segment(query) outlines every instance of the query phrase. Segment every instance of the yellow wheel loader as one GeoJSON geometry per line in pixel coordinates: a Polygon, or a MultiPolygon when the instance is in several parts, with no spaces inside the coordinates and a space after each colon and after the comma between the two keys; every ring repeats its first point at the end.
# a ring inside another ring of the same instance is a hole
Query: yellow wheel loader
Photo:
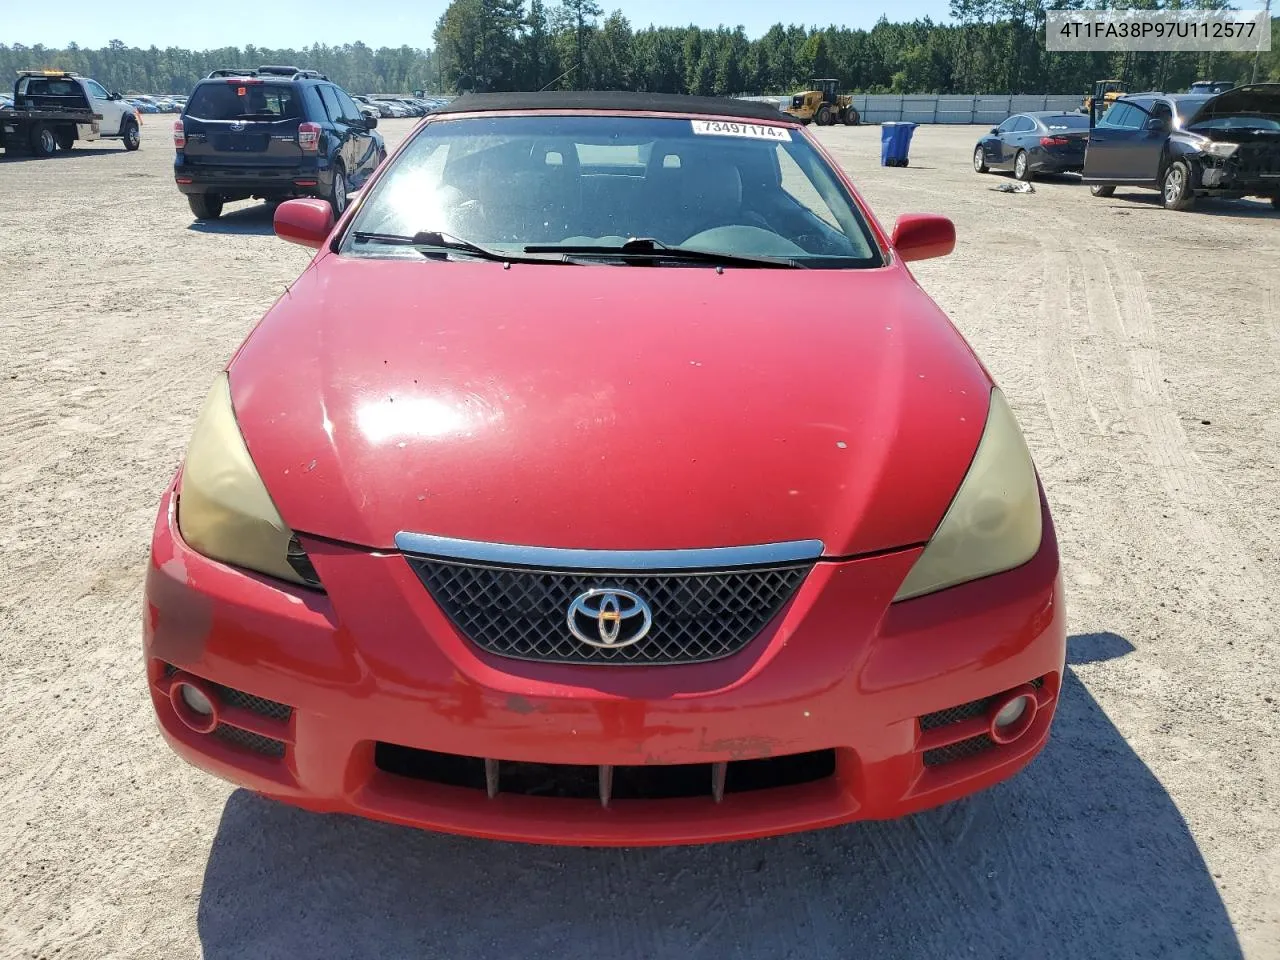
{"type": "Polygon", "coordinates": [[[1093,114],[1095,101],[1100,104],[1098,111],[1100,116],[1115,100],[1126,95],[1125,85],[1121,80],[1109,79],[1094,82],[1092,93],[1087,91],[1079,112],[1093,114]]]}
{"type": "Polygon", "coordinates": [[[840,123],[851,126],[859,124],[860,114],[853,106],[851,95],[837,95],[838,79],[813,79],[808,90],[794,94],[784,111],[804,123],[812,122],[824,126],[840,123]]]}

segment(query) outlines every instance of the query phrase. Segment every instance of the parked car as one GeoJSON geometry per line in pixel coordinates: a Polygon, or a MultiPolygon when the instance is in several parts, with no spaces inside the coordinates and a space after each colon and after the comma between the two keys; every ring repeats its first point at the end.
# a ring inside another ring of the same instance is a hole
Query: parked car
{"type": "Polygon", "coordinates": [[[386,155],[384,140],[375,129],[378,118],[364,115],[348,94],[317,71],[272,65],[254,70],[218,69],[196,85],[181,118],[174,121],[175,181],[198,219],[215,219],[221,215],[225,202],[252,197],[274,201],[292,197],[311,196],[326,198],[338,215],[345,209],[349,192],[358,190],[386,155]]]}
{"type": "Polygon", "coordinates": [[[1118,186],[1160,190],[1162,205],[1171,210],[1191,209],[1197,197],[1241,198],[1250,195],[1268,199],[1280,210],[1280,83],[1246,84],[1213,96],[1153,93],[1130,95],[1116,101],[1092,128],[1082,177],[1096,197],[1112,196],[1118,186]]]}
{"type": "Polygon", "coordinates": [[[155,114],[161,112],[155,103],[141,98],[126,98],[126,102],[138,112],[146,114],[155,114]]]}
{"type": "Polygon", "coordinates": [[[1218,80],[1217,81],[1201,80],[1192,83],[1187,92],[1191,94],[1200,94],[1211,95],[1220,93],[1231,89],[1235,86],[1234,82],[1218,80]]]}
{"type": "Polygon", "coordinates": [[[805,128],[765,104],[648,94],[574,93],[466,95],[425,119],[338,223],[323,201],[295,199],[275,209],[276,233],[317,251],[311,264],[247,337],[207,395],[182,467],[163,494],[153,535],[144,617],[145,676],[160,729],[178,754],[219,776],[285,802],[476,836],[577,845],[683,843],[742,838],[898,816],[953,800],[1016,774],[1045,744],[1064,680],[1065,614],[1055,533],[1032,460],[1008,401],[945,314],[913,279],[908,263],[952,251],[956,229],[943,216],[903,215],[890,234],[805,128]]]}
{"type": "Polygon", "coordinates": [[[390,117],[394,115],[389,106],[378,102],[370,100],[367,96],[361,95],[353,95],[353,98],[363,113],[374,115],[381,118],[386,117],[390,117]]]}
{"type": "Polygon", "coordinates": [[[1079,173],[1083,167],[1085,148],[1089,133],[1089,117],[1076,112],[1032,112],[1011,116],[979,140],[972,155],[975,172],[985,173],[991,170],[1012,170],[1017,179],[1030,182],[1037,174],[1079,173]]]}
{"type": "Polygon", "coordinates": [[[409,112],[407,106],[394,98],[386,96],[371,96],[369,99],[380,107],[384,106],[390,112],[390,116],[398,118],[408,116],[409,112]]]}

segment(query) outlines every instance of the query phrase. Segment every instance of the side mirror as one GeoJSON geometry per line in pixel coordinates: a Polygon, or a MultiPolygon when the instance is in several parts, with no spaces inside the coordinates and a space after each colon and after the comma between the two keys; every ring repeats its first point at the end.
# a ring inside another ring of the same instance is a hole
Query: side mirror
{"type": "Polygon", "coordinates": [[[1168,122],[1162,118],[1152,117],[1145,122],[1144,129],[1149,132],[1156,133],[1164,133],[1168,132],[1169,128],[1168,122]]]}
{"type": "Polygon", "coordinates": [[[891,242],[899,257],[905,261],[916,261],[949,255],[954,249],[956,240],[955,225],[949,218],[931,214],[904,214],[897,219],[892,233],[891,242]]]}
{"type": "Polygon", "coordinates": [[[310,198],[288,200],[275,209],[273,224],[276,235],[282,239],[315,249],[321,248],[334,227],[334,217],[332,208],[328,201],[310,198]]]}
{"type": "Polygon", "coordinates": [[[118,101],[122,99],[122,97],[120,93],[116,91],[113,91],[109,93],[108,99],[112,101],[118,101]]]}
{"type": "Polygon", "coordinates": [[[370,130],[375,129],[378,124],[378,118],[374,115],[365,114],[364,117],[366,128],[370,130]]]}
{"type": "Polygon", "coordinates": [[[991,134],[998,134],[999,132],[999,128],[997,127],[992,127],[990,131],[991,134]]]}

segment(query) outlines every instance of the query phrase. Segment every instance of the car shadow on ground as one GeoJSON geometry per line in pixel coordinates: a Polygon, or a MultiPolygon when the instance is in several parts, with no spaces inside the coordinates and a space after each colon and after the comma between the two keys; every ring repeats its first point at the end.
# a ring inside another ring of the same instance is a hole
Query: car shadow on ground
{"type": "Polygon", "coordinates": [[[187,229],[197,232],[215,234],[260,235],[274,235],[273,217],[277,204],[266,202],[254,201],[248,205],[234,209],[226,210],[218,220],[194,220],[187,229]]]}
{"type": "MultiPolygon", "coordinates": [[[[1280,213],[1268,201],[1249,198],[1234,200],[1198,197],[1193,207],[1187,213],[1192,215],[1225,217],[1241,219],[1271,219],[1280,218],[1280,213]]],[[[1108,205],[1111,210],[1166,212],[1159,193],[1155,191],[1134,191],[1114,194],[1108,205]]]]}
{"type": "Polygon", "coordinates": [[[48,157],[37,156],[31,153],[8,150],[0,154],[0,164],[36,161],[65,160],[96,155],[114,153],[122,154],[127,152],[121,147],[109,147],[93,148],[77,147],[70,151],[59,150],[48,157]]]}
{"type": "MultiPolygon", "coordinates": [[[[1213,880],[1177,806],[1069,669],[1054,734],[1044,753],[1014,780],[959,803],[894,822],[864,823],[788,837],[699,847],[611,850],[541,847],[456,838],[342,817],[313,815],[237,790],[228,801],[208,860],[198,911],[198,930],[206,959],[323,957],[574,958],[664,957],[877,957],[1135,957],[1238,958],[1241,950],[1213,880]]],[[[1133,648],[1114,633],[1072,636],[1068,659],[1074,666],[1122,656],[1133,648]]]]}

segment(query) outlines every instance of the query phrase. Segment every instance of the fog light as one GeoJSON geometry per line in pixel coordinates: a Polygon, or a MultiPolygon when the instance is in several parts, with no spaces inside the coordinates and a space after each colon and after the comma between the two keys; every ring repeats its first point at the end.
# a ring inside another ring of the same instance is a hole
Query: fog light
{"type": "Polygon", "coordinates": [[[181,696],[184,703],[195,713],[201,716],[211,716],[214,712],[213,704],[205,694],[194,686],[184,683],[181,687],[181,696]]]}
{"type": "Polygon", "coordinates": [[[1030,730],[1034,722],[1038,707],[1035,689],[1028,684],[1006,693],[993,703],[988,714],[989,720],[989,737],[999,744],[1009,744],[1021,737],[1030,730]]]}
{"type": "MultiPolygon", "coordinates": [[[[1028,697],[1020,696],[1004,706],[995,716],[994,720],[996,727],[1005,728],[1011,726],[1021,718],[1027,709],[1028,697]]],[[[193,710],[197,708],[193,704],[193,710]]]]}
{"type": "Polygon", "coordinates": [[[219,724],[218,707],[211,690],[202,680],[180,671],[172,677],[169,693],[169,699],[178,718],[186,727],[194,732],[203,734],[212,732],[219,724]]]}

